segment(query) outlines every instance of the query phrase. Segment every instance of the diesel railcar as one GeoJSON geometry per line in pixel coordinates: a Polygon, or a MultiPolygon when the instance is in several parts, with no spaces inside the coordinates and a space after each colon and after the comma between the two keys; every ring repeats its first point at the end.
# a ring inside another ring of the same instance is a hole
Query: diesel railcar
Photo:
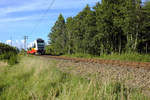
{"type": "Polygon", "coordinates": [[[45,41],[43,39],[39,38],[35,40],[28,48],[27,53],[30,54],[45,54],[45,41]]]}

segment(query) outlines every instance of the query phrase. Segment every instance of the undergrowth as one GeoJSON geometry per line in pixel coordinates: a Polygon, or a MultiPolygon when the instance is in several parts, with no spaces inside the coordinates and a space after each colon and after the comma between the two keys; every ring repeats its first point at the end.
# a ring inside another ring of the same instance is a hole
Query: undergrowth
{"type": "Polygon", "coordinates": [[[80,53],[76,54],[69,55],[67,54],[62,56],[74,57],[81,58],[97,58],[110,60],[114,60],[129,61],[144,62],[150,62],[150,54],[146,54],[132,53],[126,53],[118,54],[116,53],[108,55],[105,54],[100,56],[96,56],[88,54],[84,54],[80,53]]]}
{"type": "Polygon", "coordinates": [[[107,55],[103,55],[99,57],[105,59],[118,60],[127,61],[131,61],[144,62],[150,62],[150,55],[149,54],[145,54],[133,53],[125,53],[121,54],[117,54],[107,55]]]}

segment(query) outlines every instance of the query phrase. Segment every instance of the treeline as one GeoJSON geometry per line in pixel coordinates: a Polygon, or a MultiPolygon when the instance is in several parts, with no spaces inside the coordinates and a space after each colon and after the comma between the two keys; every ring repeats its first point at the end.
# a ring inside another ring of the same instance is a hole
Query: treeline
{"type": "Polygon", "coordinates": [[[8,63],[12,65],[17,63],[17,55],[19,52],[20,51],[16,48],[3,43],[0,43],[0,60],[4,60],[8,61],[8,63]]]}
{"type": "Polygon", "coordinates": [[[150,2],[141,3],[141,0],[101,0],[101,3],[97,3],[92,9],[88,5],[80,12],[74,17],[70,17],[65,20],[61,13],[59,17],[55,24],[52,28],[50,34],[49,32],[50,45],[49,50],[54,54],[64,54],[83,53],[95,55],[118,53],[133,52],[146,53],[150,52],[150,2]]]}

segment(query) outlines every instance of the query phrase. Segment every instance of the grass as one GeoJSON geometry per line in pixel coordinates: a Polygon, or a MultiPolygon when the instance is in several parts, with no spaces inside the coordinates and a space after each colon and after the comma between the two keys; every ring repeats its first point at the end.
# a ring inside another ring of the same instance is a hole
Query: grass
{"type": "Polygon", "coordinates": [[[43,58],[33,57],[23,57],[19,64],[11,66],[12,67],[8,66],[0,67],[0,100],[149,100],[150,98],[145,96],[142,94],[140,89],[132,89],[124,85],[123,83],[119,82],[101,82],[101,80],[97,80],[96,78],[92,76],[89,80],[85,78],[78,75],[72,74],[67,73],[63,72],[56,68],[57,61],[55,60],[48,60],[43,58]]]}
{"type": "Polygon", "coordinates": [[[145,54],[131,53],[126,53],[122,54],[121,55],[119,54],[105,55],[100,56],[100,58],[107,59],[118,60],[127,61],[131,61],[144,62],[150,62],[150,55],[149,54],[145,54]]]}
{"type": "Polygon", "coordinates": [[[88,54],[82,54],[78,53],[80,54],[65,55],[64,56],[72,57],[83,58],[97,58],[109,60],[114,60],[129,61],[144,62],[150,62],[150,54],[144,54],[134,53],[130,53],[116,54],[107,55],[95,56],[88,54]]]}
{"type": "Polygon", "coordinates": [[[98,56],[95,56],[88,54],[77,53],[75,54],[66,54],[62,56],[65,56],[70,57],[83,58],[96,58],[98,56]]]}

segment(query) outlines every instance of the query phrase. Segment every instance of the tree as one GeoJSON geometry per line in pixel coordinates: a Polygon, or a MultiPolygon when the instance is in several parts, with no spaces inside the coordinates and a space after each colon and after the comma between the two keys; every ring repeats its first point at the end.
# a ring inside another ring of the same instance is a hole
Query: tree
{"type": "Polygon", "coordinates": [[[150,2],[147,2],[143,5],[141,5],[141,0],[114,0],[116,1],[110,0],[102,0],[101,3],[97,3],[93,8],[93,9],[88,6],[88,5],[80,12],[74,17],[73,18],[71,17],[67,18],[66,24],[62,15],[61,14],[52,29],[50,34],[49,35],[51,42],[50,42],[55,52],[60,54],[62,53],[66,53],[70,54],[75,53],[86,53],[95,55],[110,54],[115,53],[132,52],[141,52],[145,51],[147,53],[150,49],[148,48],[150,40],[149,41],[150,35],[150,2]]]}
{"type": "Polygon", "coordinates": [[[143,23],[141,24],[142,26],[141,25],[142,29],[141,27],[140,41],[138,45],[139,52],[141,52],[148,53],[150,50],[149,45],[150,47],[150,30],[149,32],[150,26],[150,1],[149,1],[145,2],[145,3],[142,8],[142,16],[143,14],[142,18],[141,18],[143,23]]]}
{"type": "Polygon", "coordinates": [[[65,26],[65,21],[63,16],[62,15],[61,13],[58,18],[58,19],[55,24],[52,28],[51,31],[48,36],[49,36],[50,40],[50,44],[51,44],[56,54],[63,54],[65,51],[66,41],[65,26]]]}
{"type": "Polygon", "coordinates": [[[73,48],[74,48],[73,44],[74,45],[73,39],[74,39],[73,33],[74,29],[73,30],[74,23],[74,19],[72,17],[68,17],[70,18],[67,18],[66,25],[66,31],[67,41],[66,45],[67,43],[66,50],[68,54],[72,54],[74,52],[73,48]]]}
{"type": "Polygon", "coordinates": [[[74,37],[73,37],[75,53],[93,53],[92,49],[94,45],[92,44],[93,38],[96,32],[96,27],[95,27],[96,25],[95,14],[92,10],[91,12],[91,8],[87,5],[78,15],[74,17],[73,34],[74,37]]]}

